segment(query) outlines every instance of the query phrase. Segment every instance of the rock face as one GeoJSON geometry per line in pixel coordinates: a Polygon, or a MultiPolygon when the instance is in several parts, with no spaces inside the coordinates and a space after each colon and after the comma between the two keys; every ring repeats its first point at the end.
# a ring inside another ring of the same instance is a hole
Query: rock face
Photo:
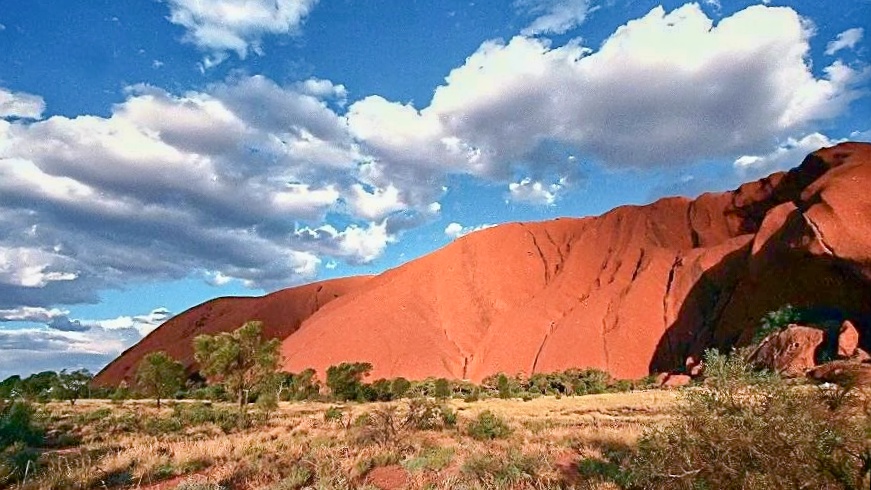
{"type": "Polygon", "coordinates": [[[116,386],[124,379],[128,384],[133,381],[139,361],[150,352],[162,350],[183,364],[189,372],[194,370],[192,339],[201,334],[213,334],[235,330],[250,319],[263,321],[264,335],[270,338],[285,338],[295,332],[302,322],[334,300],[366,283],[367,276],[326,281],[280,291],[261,297],[228,297],[215,299],[192,308],[170,319],[120,356],[100,372],[95,379],[96,384],[106,386],[116,386]]]}
{"type": "Polygon", "coordinates": [[[808,377],[819,382],[827,382],[842,385],[867,386],[871,386],[871,365],[853,361],[841,360],[837,360],[814,368],[807,373],[808,377]]]}
{"type": "MultiPolygon", "coordinates": [[[[356,283],[326,307],[288,320],[289,326],[279,328],[286,370],[295,372],[311,366],[323,373],[327,367],[345,361],[367,361],[374,366],[372,377],[442,377],[478,380],[496,372],[532,374],[581,367],[601,368],[620,378],[641,378],[649,373],[681,370],[688,356],[698,360],[706,347],[726,348],[750,340],[761,316],[788,303],[798,307],[826,306],[839,309],[854,322],[863,342],[871,337],[871,194],[871,144],[847,143],[810,154],[797,169],[746,184],[731,192],[705,194],[696,199],[666,198],[645,206],[623,206],[598,217],[506,224],[461,237],[442,249],[370,279],[356,283]]],[[[139,354],[160,347],[164,329],[178,331],[166,339],[179,343],[191,336],[174,318],[131,351],[139,354]]],[[[234,327],[246,319],[258,319],[253,309],[239,315],[234,305],[222,303],[234,327]]],[[[211,329],[220,316],[216,311],[202,324],[211,329]]]]}
{"type": "Polygon", "coordinates": [[[838,338],[838,357],[847,358],[853,357],[859,347],[859,333],[855,326],[848,319],[842,323],[838,338]]]}
{"type": "Polygon", "coordinates": [[[803,376],[805,372],[817,365],[817,354],[825,339],[825,334],[823,330],[811,327],[795,325],[791,325],[784,330],[771,334],[762,341],[757,349],[747,359],[754,364],[787,376],[803,376]]]}

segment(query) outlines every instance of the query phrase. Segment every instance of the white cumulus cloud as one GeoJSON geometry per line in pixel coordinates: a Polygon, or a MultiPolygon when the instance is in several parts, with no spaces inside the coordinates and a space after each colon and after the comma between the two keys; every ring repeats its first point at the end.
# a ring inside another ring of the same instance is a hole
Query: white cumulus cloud
{"type": "Polygon", "coordinates": [[[854,49],[861,40],[864,33],[864,29],[860,27],[858,28],[852,28],[838,34],[835,40],[828,43],[825,54],[830,55],[834,55],[839,51],[845,49],[854,49]]]}
{"type": "Polygon", "coordinates": [[[433,200],[433,177],[458,172],[509,184],[509,197],[528,202],[551,204],[563,186],[582,177],[580,162],[587,157],[615,167],[649,167],[681,165],[702,159],[729,158],[765,151],[771,141],[783,140],[842,113],[861,94],[860,85],[869,72],[862,65],[850,66],[838,60],[823,69],[823,76],[814,76],[808,57],[813,30],[794,10],[784,7],[752,6],[715,22],[694,2],[668,12],[660,6],[620,27],[595,50],[575,41],[558,47],[546,39],[519,36],[507,41],[486,41],[435,90],[431,103],[421,109],[373,95],[351,104],[347,116],[349,128],[373,161],[367,165],[369,181],[382,188],[392,183],[412,208],[433,200]]]}
{"type": "Polygon", "coordinates": [[[815,132],[799,138],[789,138],[770,152],[756,155],[743,155],[735,160],[734,165],[745,178],[756,178],[764,176],[776,171],[788,170],[796,166],[808,154],[821,148],[835,145],[844,140],[833,140],[823,134],[815,132]]]}
{"type": "Polygon", "coordinates": [[[582,24],[586,19],[591,10],[590,0],[515,0],[514,4],[517,9],[524,11],[531,15],[537,16],[530,24],[521,31],[522,35],[531,36],[541,34],[562,34],[582,24]]]}
{"type": "Polygon", "coordinates": [[[455,222],[450,222],[444,230],[445,235],[453,239],[461,237],[471,233],[496,226],[495,224],[483,224],[476,226],[463,226],[462,224],[455,222]]]}
{"type": "Polygon", "coordinates": [[[194,44],[203,50],[214,54],[205,61],[205,65],[222,62],[228,52],[235,52],[239,58],[244,59],[251,52],[262,53],[262,40],[267,35],[285,35],[297,33],[301,25],[317,3],[317,0],[211,0],[207,2],[200,0],[166,0],[170,9],[169,21],[186,29],[184,40],[194,44]]]}
{"type": "Polygon", "coordinates": [[[13,92],[0,88],[0,119],[9,118],[40,119],[45,109],[45,103],[42,97],[22,92],[13,92]]]}

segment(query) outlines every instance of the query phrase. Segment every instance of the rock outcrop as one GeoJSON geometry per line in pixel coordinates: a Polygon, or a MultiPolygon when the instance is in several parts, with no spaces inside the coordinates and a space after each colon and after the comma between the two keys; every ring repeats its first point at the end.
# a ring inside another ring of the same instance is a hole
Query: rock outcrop
{"type": "Polygon", "coordinates": [[[755,350],[748,356],[748,361],[757,366],[763,367],[777,373],[790,377],[804,376],[807,371],[817,365],[818,353],[825,340],[825,332],[820,329],[806,326],[790,325],[786,329],[772,334],[765,338],[755,350]]]}
{"type": "MultiPolygon", "coordinates": [[[[641,378],[649,373],[683,370],[688,356],[698,360],[706,347],[726,348],[750,341],[761,316],[788,303],[798,307],[829,306],[855,321],[860,346],[867,350],[871,323],[871,144],[846,143],[810,154],[798,168],[747,184],[731,192],[705,194],[696,199],[666,198],[645,206],[623,206],[598,217],[558,219],[539,223],[509,223],[467,235],[428,255],[367,280],[356,281],[325,308],[303,308],[305,315],[288,316],[285,324],[269,327],[281,338],[286,370],[295,372],[311,366],[323,373],[327,367],[345,361],[367,361],[374,366],[372,378],[402,376],[419,379],[430,376],[478,380],[497,372],[533,374],[577,367],[600,368],[619,378],[641,378]]],[[[123,378],[129,357],[174,343],[185,343],[200,330],[190,329],[193,320],[171,320],[101,373],[102,380],[123,378]]],[[[221,303],[223,315],[234,315],[227,322],[215,308],[202,327],[217,330],[259,317],[252,305],[239,314],[234,303],[221,303]]],[[[205,315],[188,312],[176,318],[201,319],[205,315]]]]}
{"type": "Polygon", "coordinates": [[[194,307],[170,319],[122,354],[99,373],[95,379],[96,384],[106,386],[116,386],[123,380],[130,384],[134,379],[135,371],[142,358],[149,353],[162,350],[183,364],[188,372],[195,371],[192,340],[198,335],[228,332],[237,329],[248,320],[258,320],[263,322],[264,335],[270,338],[285,338],[294,333],[305,320],[331,302],[366,283],[369,277],[356,277],[319,282],[275,292],[262,297],[230,297],[218,298],[194,307]]]}

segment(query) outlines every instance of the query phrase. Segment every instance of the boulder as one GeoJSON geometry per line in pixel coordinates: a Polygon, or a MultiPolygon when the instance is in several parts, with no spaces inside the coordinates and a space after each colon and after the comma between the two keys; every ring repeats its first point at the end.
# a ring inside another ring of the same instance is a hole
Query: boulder
{"type": "Polygon", "coordinates": [[[859,333],[853,323],[846,319],[841,326],[838,338],[838,357],[843,358],[849,358],[853,357],[859,345],[859,333]]]}
{"type": "Polygon", "coordinates": [[[807,372],[807,377],[818,382],[827,382],[842,385],[871,386],[871,364],[863,363],[850,360],[838,360],[815,367],[807,372]]]}
{"type": "Polygon", "coordinates": [[[701,376],[703,374],[705,366],[704,361],[697,358],[693,356],[688,356],[685,362],[685,372],[694,378],[701,376]]]}
{"type": "Polygon", "coordinates": [[[683,374],[670,374],[664,381],[661,386],[666,387],[678,387],[685,386],[691,383],[692,379],[689,375],[683,374]]]}
{"type": "Polygon", "coordinates": [[[757,366],[766,368],[784,375],[794,377],[804,375],[806,371],[817,365],[815,357],[817,350],[824,342],[824,332],[820,329],[792,324],[782,331],[771,334],[763,340],[760,344],[748,357],[748,361],[757,366]]]}
{"type": "Polygon", "coordinates": [[[867,352],[861,348],[857,348],[854,353],[851,359],[857,362],[867,362],[871,361],[871,355],[867,352]]]}

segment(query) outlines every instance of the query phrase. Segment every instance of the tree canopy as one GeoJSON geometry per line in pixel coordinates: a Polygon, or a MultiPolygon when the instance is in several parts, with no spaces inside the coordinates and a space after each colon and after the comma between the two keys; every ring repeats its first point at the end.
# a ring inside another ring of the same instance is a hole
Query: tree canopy
{"type": "Polygon", "coordinates": [[[161,405],[161,400],[173,396],[183,385],[185,373],[183,365],[162,351],[157,351],[149,354],[143,358],[138,367],[136,376],[138,388],[143,394],[155,398],[159,409],[161,405]]]}
{"type": "Polygon", "coordinates": [[[262,339],[262,323],[258,321],[249,321],[233,332],[214,335],[199,335],[194,340],[195,357],[200,366],[200,372],[208,381],[223,384],[227,391],[236,394],[240,408],[246,405],[249,391],[258,389],[261,385],[271,382],[280,365],[279,341],[275,339],[267,340],[262,339]]]}

